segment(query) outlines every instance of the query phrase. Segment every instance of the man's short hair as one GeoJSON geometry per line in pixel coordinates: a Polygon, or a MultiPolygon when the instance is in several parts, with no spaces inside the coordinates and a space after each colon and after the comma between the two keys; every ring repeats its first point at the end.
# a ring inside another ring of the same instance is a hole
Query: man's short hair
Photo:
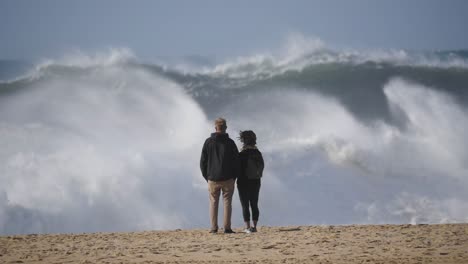
{"type": "Polygon", "coordinates": [[[215,127],[221,130],[225,130],[227,128],[226,121],[224,118],[218,117],[220,118],[218,118],[214,121],[215,127]]]}

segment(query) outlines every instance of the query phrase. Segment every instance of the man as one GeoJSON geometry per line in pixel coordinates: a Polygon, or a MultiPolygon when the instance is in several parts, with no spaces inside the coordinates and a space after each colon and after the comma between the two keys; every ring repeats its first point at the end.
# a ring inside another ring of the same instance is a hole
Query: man
{"type": "Polygon", "coordinates": [[[226,132],[227,127],[225,118],[217,118],[215,121],[215,128],[216,132],[212,134],[205,142],[201,153],[200,166],[202,174],[205,179],[208,183],[208,187],[210,200],[210,211],[211,229],[210,233],[217,233],[218,229],[218,212],[219,198],[222,190],[224,207],[224,233],[234,233],[231,228],[232,198],[235,187],[235,180],[238,176],[239,170],[239,153],[236,145],[226,132]]]}

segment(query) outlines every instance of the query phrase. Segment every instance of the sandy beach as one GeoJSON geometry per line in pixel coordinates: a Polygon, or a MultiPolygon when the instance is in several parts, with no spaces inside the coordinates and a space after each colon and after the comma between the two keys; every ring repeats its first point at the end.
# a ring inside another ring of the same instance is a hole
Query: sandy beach
{"type": "Polygon", "coordinates": [[[116,233],[65,234],[0,236],[0,263],[406,263],[439,263],[443,264],[468,263],[468,224],[443,224],[441,225],[378,225],[324,226],[266,227],[260,227],[258,233],[246,234],[237,229],[237,234],[209,234],[207,230],[183,230],[116,233]]]}

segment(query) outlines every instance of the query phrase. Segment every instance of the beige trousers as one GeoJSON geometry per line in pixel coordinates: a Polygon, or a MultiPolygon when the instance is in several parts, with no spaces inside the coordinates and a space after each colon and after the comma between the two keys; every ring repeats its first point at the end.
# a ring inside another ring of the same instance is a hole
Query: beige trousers
{"type": "Polygon", "coordinates": [[[208,186],[210,202],[210,210],[211,230],[218,230],[218,215],[219,199],[221,190],[223,194],[224,212],[224,229],[226,230],[231,229],[232,200],[233,195],[235,188],[235,180],[233,179],[223,181],[208,181],[208,186]]]}

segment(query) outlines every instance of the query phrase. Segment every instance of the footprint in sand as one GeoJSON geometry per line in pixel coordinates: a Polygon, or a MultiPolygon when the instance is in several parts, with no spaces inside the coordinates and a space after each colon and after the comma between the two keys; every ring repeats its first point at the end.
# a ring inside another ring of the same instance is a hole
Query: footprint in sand
{"type": "Polygon", "coordinates": [[[260,248],[264,249],[271,249],[275,248],[275,245],[266,245],[260,248]]]}

